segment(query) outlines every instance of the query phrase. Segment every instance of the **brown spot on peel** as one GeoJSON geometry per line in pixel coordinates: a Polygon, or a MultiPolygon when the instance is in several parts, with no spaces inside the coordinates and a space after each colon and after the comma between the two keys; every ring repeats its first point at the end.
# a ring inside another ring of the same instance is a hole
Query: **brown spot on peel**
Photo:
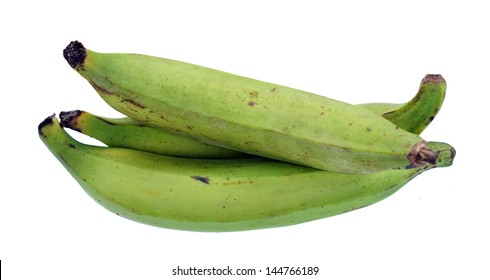
{"type": "Polygon", "coordinates": [[[192,178],[203,183],[208,184],[209,184],[210,180],[208,177],[197,176],[197,175],[195,176],[191,176],[191,178],[192,178]]]}
{"type": "Polygon", "coordinates": [[[123,102],[128,102],[137,107],[141,109],[145,109],[146,107],[143,105],[131,99],[124,99],[120,101],[123,102]]]}
{"type": "Polygon", "coordinates": [[[93,82],[89,81],[89,82],[94,89],[100,94],[105,94],[110,95],[114,93],[111,92],[107,89],[103,88],[97,84],[93,82]]]}

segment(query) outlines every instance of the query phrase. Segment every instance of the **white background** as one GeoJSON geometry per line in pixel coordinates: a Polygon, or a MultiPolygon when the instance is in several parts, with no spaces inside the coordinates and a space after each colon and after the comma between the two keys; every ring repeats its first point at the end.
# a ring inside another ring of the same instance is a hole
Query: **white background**
{"type": "MultiPolygon", "coordinates": [[[[2,162],[0,252],[3,276],[8,279],[212,279],[204,277],[171,277],[171,270],[178,266],[251,268],[262,269],[268,266],[320,266],[320,275],[303,279],[490,279],[489,262],[490,243],[489,216],[490,212],[488,172],[489,146],[487,135],[488,124],[490,45],[488,39],[490,23],[489,10],[483,1],[379,1],[293,1],[92,1],[3,1],[0,8],[1,42],[0,46],[1,96],[1,158],[2,162]],[[394,195],[375,205],[339,216],[290,227],[234,233],[201,233],[170,230],[139,224],[114,215],[91,200],[37,137],[37,126],[46,116],[65,110],[80,109],[111,117],[121,116],[101,100],[90,85],[71,69],[62,57],[62,50],[72,40],[80,40],[87,48],[102,52],[135,52],[176,59],[313,92],[352,103],[375,102],[405,102],[414,95],[423,76],[428,73],[442,74],[448,82],[447,97],[440,113],[422,136],[428,140],[448,142],[456,148],[457,156],[453,167],[433,170],[418,177],[394,195]]],[[[252,277],[236,277],[236,279],[280,279],[263,275],[252,277]]]]}

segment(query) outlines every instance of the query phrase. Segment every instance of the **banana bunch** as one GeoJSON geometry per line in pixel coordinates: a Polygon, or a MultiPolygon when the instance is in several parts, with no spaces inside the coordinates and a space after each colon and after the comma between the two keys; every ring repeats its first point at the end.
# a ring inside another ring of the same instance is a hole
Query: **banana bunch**
{"type": "Polygon", "coordinates": [[[376,103],[355,105],[287,87],[255,80],[187,63],[143,55],[131,54],[99,53],[88,50],[79,42],[73,41],[64,49],[64,56],[70,66],[89,82],[107,104],[128,117],[122,118],[107,118],[79,110],[60,112],[59,119],[53,114],[38,125],[39,136],[48,148],[95,201],[116,214],[145,224],[174,229],[198,231],[239,231],[292,225],[340,214],[373,204],[391,195],[418,175],[433,168],[450,166],[455,156],[454,147],[442,142],[426,141],[419,136],[439,112],[445,96],[446,84],[441,75],[425,75],[413,100],[403,104],[376,103]],[[81,143],[66,133],[65,127],[96,138],[108,146],[102,147],[81,143]]]}

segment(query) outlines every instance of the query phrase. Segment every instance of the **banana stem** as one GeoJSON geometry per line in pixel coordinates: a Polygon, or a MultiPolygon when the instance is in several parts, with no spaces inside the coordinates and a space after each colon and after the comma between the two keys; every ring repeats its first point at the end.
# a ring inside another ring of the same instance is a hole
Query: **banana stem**
{"type": "Polygon", "coordinates": [[[439,154],[431,149],[427,146],[427,142],[423,141],[416,143],[412,148],[410,152],[407,157],[411,163],[410,168],[418,167],[422,167],[428,163],[433,164],[435,164],[438,158],[439,154]]]}
{"type": "Polygon", "coordinates": [[[71,67],[75,69],[82,65],[87,55],[86,49],[85,48],[82,43],[81,43],[77,41],[73,41],[64,49],[63,54],[64,57],[71,67]]]}

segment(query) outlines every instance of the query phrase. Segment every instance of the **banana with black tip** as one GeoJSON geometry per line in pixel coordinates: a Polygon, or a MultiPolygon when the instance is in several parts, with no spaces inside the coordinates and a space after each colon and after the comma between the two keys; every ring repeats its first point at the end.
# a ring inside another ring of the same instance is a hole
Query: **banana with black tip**
{"type": "Polygon", "coordinates": [[[196,231],[235,231],[277,227],[297,224],[340,214],[373,204],[391,195],[416,176],[432,168],[452,165],[455,152],[448,143],[427,143],[439,155],[437,162],[410,169],[380,171],[367,174],[350,174],[327,171],[257,157],[244,159],[222,160],[189,159],[172,157],[129,149],[92,146],[78,142],[65,132],[55,117],[51,115],[37,127],[40,138],[52,153],[64,166],[94,200],[109,210],[121,216],[138,222],[166,228],[196,231]]]}
{"type": "Polygon", "coordinates": [[[421,137],[406,131],[364,108],[300,90],[247,78],[212,69],[178,61],[136,54],[98,53],[87,49],[78,41],[69,44],[64,51],[64,57],[70,65],[93,86],[106,103],[125,115],[153,126],[184,134],[210,144],[247,153],[326,170],[348,173],[367,173],[390,169],[402,169],[420,167],[433,164],[437,161],[437,153],[432,150],[421,137]]]}
{"type": "MultiPolygon", "coordinates": [[[[206,158],[210,159],[251,157],[251,155],[207,144],[189,137],[169,132],[168,130],[152,127],[128,117],[118,118],[111,118],[99,116],[80,110],[59,113],[62,126],[77,131],[94,138],[111,147],[118,147],[129,148],[166,155],[191,158],[206,158]]],[[[445,95],[445,82],[441,75],[426,75],[422,81],[419,90],[414,98],[405,104],[379,103],[371,103],[359,105],[384,117],[396,125],[412,133],[419,134],[429,125],[440,109],[445,95]]]]}

